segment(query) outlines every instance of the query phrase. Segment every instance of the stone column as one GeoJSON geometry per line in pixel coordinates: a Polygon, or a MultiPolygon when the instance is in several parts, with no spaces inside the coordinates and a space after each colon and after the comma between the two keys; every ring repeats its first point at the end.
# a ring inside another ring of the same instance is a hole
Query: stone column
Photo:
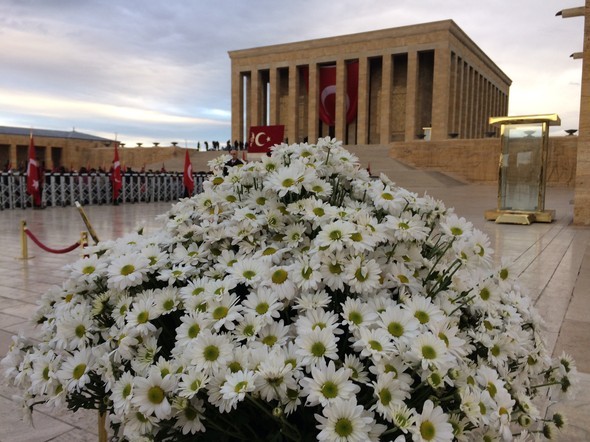
{"type": "Polygon", "coordinates": [[[393,76],[392,67],[392,54],[384,54],[382,58],[382,79],[380,99],[380,144],[387,145],[391,140],[391,107],[392,99],[391,101],[393,76]]]}
{"type": "Polygon", "coordinates": [[[319,109],[318,96],[319,72],[317,64],[313,61],[310,61],[309,65],[308,94],[308,143],[316,143],[319,137],[319,109]]]}
{"type": "Polygon", "coordinates": [[[286,136],[290,144],[299,142],[298,136],[299,108],[298,104],[299,98],[299,78],[297,65],[293,64],[289,66],[288,106],[288,119],[286,136]]]}
{"type": "Polygon", "coordinates": [[[232,140],[238,139],[239,140],[245,140],[246,134],[244,134],[244,100],[243,81],[244,77],[240,71],[235,69],[232,73],[231,100],[231,134],[232,140]]]}
{"type": "Polygon", "coordinates": [[[583,50],[582,79],[580,111],[579,132],[577,146],[577,153],[574,204],[574,223],[580,225],[590,225],[590,0],[586,0],[585,5],[584,39],[583,50]]]}
{"type": "Polygon", "coordinates": [[[359,60],[358,94],[357,126],[357,144],[368,144],[368,137],[369,129],[368,131],[369,97],[369,87],[370,83],[369,74],[369,65],[367,57],[361,57],[359,60]]]}
{"type": "Polygon", "coordinates": [[[413,49],[408,52],[407,71],[408,69],[406,92],[407,97],[406,102],[405,140],[406,141],[412,141],[416,139],[417,132],[416,121],[417,82],[418,72],[417,51],[413,49]]]}
{"type": "Polygon", "coordinates": [[[346,93],[346,64],[344,59],[338,59],[336,65],[336,98],[335,121],[335,138],[340,141],[346,144],[346,99],[345,101],[346,93]]]}
{"type": "Polygon", "coordinates": [[[260,90],[260,74],[257,69],[251,72],[251,77],[250,98],[251,102],[249,107],[250,111],[251,126],[259,126],[261,123],[261,118],[260,99],[261,95],[260,90]]]}
{"type": "Polygon", "coordinates": [[[432,141],[448,139],[448,119],[449,101],[451,58],[449,46],[435,49],[434,62],[433,95],[432,104],[431,139],[432,141]]]}
{"type": "Polygon", "coordinates": [[[278,72],[276,67],[271,66],[269,72],[270,95],[269,99],[270,103],[269,125],[275,125],[279,124],[279,94],[280,86],[278,72]]]}
{"type": "Polygon", "coordinates": [[[251,116],[252,110],[251,104],[252,98],[252,74],[250,71],[250,74],[245,76],[244,77],[246,84],[245,88],[246,88],[244,95],[246,99],[245,107],[244,107],[237,112],[243,112],[244,108],[246,109],[245,122],[245,127],[247,132],[245,136],[249,136],[249,131],[252,124],[252,114],[251,116]]]}

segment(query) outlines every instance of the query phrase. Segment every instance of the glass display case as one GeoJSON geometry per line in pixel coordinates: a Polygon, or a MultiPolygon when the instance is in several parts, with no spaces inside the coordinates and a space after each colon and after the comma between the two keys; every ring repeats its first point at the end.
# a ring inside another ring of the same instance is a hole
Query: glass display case
{"type": "Polygon", "coordinates": [[[539,115],[508,117],[490,117],[490,125],[501,125],[501,149],[499,166],[497,210],[486,211],[486,219],[493,220],[499,223],[529,224],[533,222],[552,222],[556,211],[545,209],[546,168],[547,160],[549,125],[560,125],[560,118],[555,114],[539,115]]]}

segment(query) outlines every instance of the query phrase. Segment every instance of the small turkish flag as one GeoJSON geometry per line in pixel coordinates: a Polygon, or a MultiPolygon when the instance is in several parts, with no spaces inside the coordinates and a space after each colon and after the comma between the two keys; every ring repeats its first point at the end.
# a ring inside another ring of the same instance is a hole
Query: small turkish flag
{"type": "Polygon", "coordinates": [[[250,129],[249,144],[248,151],[251,153],[265,153],[269,152],[271,147],[275,145],[283,143],[284,131],[284,125],[274,125],[272,126],[252,126],[250,129]]]}
{"type": "Polygon", "coordinates": [[[121,166],[118,153],[117,146],[118,142],[114,142],[114,157],[112,171],[111,176],[113,195],[113,201],[116,201],[122,189],[122,179],[121,166]]]}
{"type": "Polygon", "coordinates": [[[29,156],[27,168],[27,193],[33,197],[34,206],[41,206],[41,176],[39,164],[36,159],[34,142],[32,132],[30,136],[29,156]]]}

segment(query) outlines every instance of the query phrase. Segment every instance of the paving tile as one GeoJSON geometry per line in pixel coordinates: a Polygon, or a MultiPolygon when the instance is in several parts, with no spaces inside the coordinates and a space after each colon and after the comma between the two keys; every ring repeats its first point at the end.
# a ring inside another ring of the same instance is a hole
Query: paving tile
{"type": "MultiPolygon", "coordinates": [[[[473,226],[489,235],[491,247],[495,250],[494,260],[497,264],[504,258],[511,259],[522,284],[535,301],[535,306],[547,322],[542,334],[548,348],[558,355],[564,350],[575,357],[581,376],[578,399],[551,405],[550,409],[564,410],[572,425],[556,439],[562,441],[590,441],[590,410],[589,406],[590,388],[590,228],[572,226],[572,189],[547,188],[547,206],[557,210],[557,218],[553,223],[525,226],[498,224],[485,220],[483,212],[496,206],[497,186],[479,185],[446,185],[442,180],[438,186],[433,178],[412,180],[417,175],[408,169],[407,174],[397,180],[401,185],[421,195],[425,193],[443,201],[448,208],[454,207],[457,214],[472,222],[473,226]],[[410,181],[408,186],[401,178],[410,181]]],[[[30,336],[36,332],[28,320],[36,309],[35,302],[53,285],[61,285],[69,273],[63,267],[81,257],[78,251],[63,255],[47,254],[29,242],[29,253],[35,257],[27,260],[18,259],[21,251],[19,231],[21,219],[26,219],[30,230],[53,246],[65,246],[78,238],[76,232],[84,228],[77,210],[71,207],[33,211],[0,211],[0,242],[7,253],[0,256],[0,358],[5,354],[14,334],[21,332],[30,336]]],[[[35,414],[35,429],[21,422],[15,404],[10,398],[13,391],[4,387],[0,391],[0,442],[91,441],[96,440],[97,428],[96,411],[73,414],[67,410],[59,412],[41,407],[35,414]]],[[[141,222],[149,233],[163,224],[154,217],[170,209],[170,202],[115,206],[89,206],[84,208],[102,241],[112,239],[132,231],[141,222]]]]}

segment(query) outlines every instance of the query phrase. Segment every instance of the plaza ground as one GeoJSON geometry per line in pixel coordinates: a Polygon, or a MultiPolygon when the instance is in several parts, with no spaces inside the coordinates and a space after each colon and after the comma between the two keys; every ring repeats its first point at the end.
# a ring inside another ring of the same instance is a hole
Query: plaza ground
{"type": "MultiPolygon", "coordinates": [[[[557,211],[555,222],[525,226],[493,223],[484,219],[484,211],[495,208],[497,190],[495,186],[466,184],[439,173],[418,171],[395,162],[384,166],[384,162],[372,163],[373,171],[384,172],[397,184],[420,194],[425,192],[443,201],[490,236],[497,261],[504,257],[513,259],[520,278],[546,322],[544,332],[547,346],[555,356],[565,351],[576,359],[580,377],[576,399],[550,406],[565,411],[570,426],[556,439],[562,441],[590,441],[590,307],[590,228],[573,226],[573,190],[565,188],[548,188],[546,207],[557,211]]],[[[33,258],[21,260],[20,221],[26,219],[29,230],[50,247],[61,248],[74,243],[85,228],[77,209],[72,207],[41,210],[0,210],[0,357],[6,353],[12,336],[20,332],[30,333],[32,328],[28,321],[36,309],[36,302],[50,286],[61,283],[67,276],[62,266],[79,258],[81,249],[62,255],[46,253],[29,241],[29,253],[33,258]]],[[[17,392],[5,387],[0,390],[0,442],[97,441],[97,414],[91,411],[55,413],[40,406],[34,414],[34,428],[20,421],[20,411],[11,396],[17,392]]],[[[160,228],[154,217],[170,208],[170,203],[141,204],[112,206],[87,206],[85,210],[101,239],[112,239],[130,232],[143,223],[148,231],[160,228]]]]}

